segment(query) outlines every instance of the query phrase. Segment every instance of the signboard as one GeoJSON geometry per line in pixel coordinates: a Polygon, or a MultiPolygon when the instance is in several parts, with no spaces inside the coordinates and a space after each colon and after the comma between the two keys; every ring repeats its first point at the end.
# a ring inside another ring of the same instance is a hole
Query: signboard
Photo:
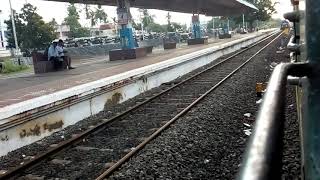
{"type": "Polygon", "coordinates": [[[129,16],[128,18],[128,14],[126,10],[127,9],[119,9],[117,13],[118,15],[118,24],[120,25],[124,25],[128,24],[129,20],[128,21],[129,16]]]}
{"type": "Polygon", "coordinates": [[[197,15],[193,15],[192,18],[192,23],[198,23],[199,21],[199,16],[197,15]]]}

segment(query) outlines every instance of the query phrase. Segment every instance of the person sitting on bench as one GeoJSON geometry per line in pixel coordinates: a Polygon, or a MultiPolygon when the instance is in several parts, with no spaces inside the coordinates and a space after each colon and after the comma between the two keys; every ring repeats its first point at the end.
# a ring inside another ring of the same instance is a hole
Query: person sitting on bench
{"type": "Polygon", "coordinates": [[[63,59],[63,60],[66,64],[69,70],[72,69],[73,69],[75,68],[71,66],[71,59],[70,57],[65,55],[66,52],[63,47],[64,47],[64,45],[63,40],[60,39],[56,48],[57,49],[57,53],[59,58],[63,59]]]}
{"type": "Polygon", "coordinates": [[[57,42],[54,41],[50,46],[48,50],[48,59],[49,61],[53,61],[54,65],[54,69],[57,70],[59,67],[60,63],[58,55],[57,46],[57,42]]]}

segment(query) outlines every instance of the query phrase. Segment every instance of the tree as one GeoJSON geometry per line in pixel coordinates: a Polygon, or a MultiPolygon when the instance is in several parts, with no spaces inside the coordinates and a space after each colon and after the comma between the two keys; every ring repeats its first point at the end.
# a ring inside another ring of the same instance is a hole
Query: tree
{"type": "Polygon", "coordinates": [[[219,17],[213,17],[207,24],[207,28],[210,29],[212,29],[214,27],[215,28],[222,27],[222,26],[224,22],[224,20],[219,17]],[[213,23],[214,21],[214,25],[213,27],[213,23]]]}
{"type": "Polygon", "coordinates": [[[58,26],[58,24],[55,19],[56,18],[51,18],[53,19],[49,22],[49,26],[50,25],[53,27],[58,26]]]}
{"type": "Polygon", "coordinates": [[[64,20],[65,24],[69,26],[70,28],[70,36],[75,38],[80,37],[90,36],[89,35],[90,33],[88,29],[81,26],[80,22],[79,24],[79,18],[80,20],[79,14],[77,10],[77,9],[73,3],[71,3],[68,7],[67,9],[68,15],[64,20]]]}
{"type": "Polygon", "coordinates": [[[173,23],[172,21],[171,26],[174,32],[175,30],[175,32],[178,31],[184,31],[182,25],[178,23],[174,22],[173,23]]]}
{"type": "Polygon", "coordinates": [[[153,22],[151,23],[150,23],[148,27],[151,32],[165,32],[166,30],[166,25],[161,25],[153,22]]]}
{"type": "Polygon", "coordinates": [[[166,16],[167,20],[167,30],[168,32],[172,32],[175,31],[175,30],[171,23],[171,16],[169,11],[166,16]]]}
{"type": "MultiPolygon", "coordinates": [[[[15,21],[18,43],[18,44],[22,51],[24,51],[44,48],[46,46],[55,38],[54,28],[51,24],[45,23],[40,15],[36,13],[37,8],[28,3],[23,6],[20,14],[15,13],[15,21]]],[[[5,22],[7,24],[9,33],[8,34],[8,38],[9,46],[14,47],[14,40],[11,19],[5,22]]]]}
{"type": "Polygon", "coordinates": [[[103,11],[101,4],[100,6],[99,4],[95,10],[92,10],[90,6],[86,4],[85,6],[86,18],[89,19],[90,19],[91,23],[91,27],[96,25],[99,20],[99,23],[103,22],[106,23],[108,22],[107,17],[108,17],[104,10],[103,11]]]}
{"type": "MultiPolygon", "coordinates": [[[[16,31],[16,33],[18,41],[18,45],[21,49],[22,43],[24,38],[22,34],[24,28],[24,24],[23,24],[21,19],[19,18],[19,14],[17,14],[14,10],[14,16],[16,31]]],[[[11,16],[10,15],[10,19],[4,22],[7,26],[7,38],[8,46],[11,48],[15,48],[15,45],[13,32],[11,16]]]]}
{"type": "Polygon", "coordinates": [[[131,24],[132,22],[132,27],[136,30],[142,30],[141,27],[141,23],[136,23],[133,19],[132,21],[131,24]]]}
{"type": "MultiPolygon", "coordinates": [[[[274,3],[270,0],[246,0],[249,2],[255,5],[258,9],[258,11],[251,12],[247,14],[245,14],[245,21],[248,22],[250,28],[254,27],[253,26],[253,22],[257,20],[262,21],[266,21],[270,20],[271,16],[276,12],[275,8],[275,4],[277,3],[274,3]]],[[[232,18],[237,24],[242,24],[242,14],[241,16],[237,16],[232,18]]]]}
{"type": "Polygon", "coordinates": [[[96,20],[99,20],[101,24],[101,22],[107,23],[108,21],[107,22],[107,17],[108,17],[104,10],[103,10],[101,5],[98,5],[98,8],[96,8],[95,15],[96,20]]]}
{"type": "Polygon", "coordinates": [[[143,14],[142,23],[145,28],[147,28],[149,25],[154,23],[154,18],[155,16],[150,14],[148,10],[146,9],[141,9],[138,11],[142,11],[143,14]]]}

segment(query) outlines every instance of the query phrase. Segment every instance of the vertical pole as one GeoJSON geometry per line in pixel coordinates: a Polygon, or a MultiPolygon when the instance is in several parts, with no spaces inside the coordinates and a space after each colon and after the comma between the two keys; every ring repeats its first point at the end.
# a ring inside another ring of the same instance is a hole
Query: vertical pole
{"type": "Polygon", "coordinates": [[[142,11],[138,14],[140,14],[141,28],[142,34],[142,40],[144,40],[144,31],[143,18],[141,15],[142,12],[143,14],[143,8],[142,11]]]}
{"type": "Polygon", "coordinates": [[[227,30],[229,34],[230,28],[230,22],[228,17],[227,22],[227,30]]]}
{"type": "Polygon", "coordinates": [[[215,20],[213,16],[212,20],[213,26],[212,27],[214,31],[215,28],[215,20]]]}
{"type": "Polygon", "coordinates": [[[243,30],[245,27],[245,18],[243,13],[242,18],[243,30]]]}
{"type": "Polygon", "coordinates": [[[2,16],[2,12],[0,9],[0,41],[1,47],[5,48],[4,39],[4,29],[2,23],[2,19],[1,14],[2,16]]]}
{"type": "Polygon", "coordinates": [[[62,26],[64,25],[59,25],[60,37],[61,40],[63,36],[62,31],[62,26]]]}
{"type": "Polygon", "coordinates": [[[14,38],[16,50],[17,52],[19,48],[17,39],[16,30],[14,16],[12,7],[11,2],[11,0],[9,0],[11,15],[12,25],[14,38]]]}
{"type": "Polygon", "coordinates": [[[305,166],[305,180],[314,180],[319,179],[320,175],[320,119],[320,71],[320,50],[319,52],[320,43],[319,38],[320,40],[320,21],[318,20],[320,17],[319,4],[319,0],[306,0],[306,11],[305,16],[306,24],[305,28],[306,42],[306,58],[315,70],[311,73],[313,74],[309,76],[309,84],[307,98],[308,107],[307,107],[304,119],[306,125],[304,130],[305,136],[304,144],[305,166]]]}
{"type": "Polygon", "coordinates": [[[215,17],[213,15],[212,22],[213,26],[212,24],[214,38],[216,38],[215,25],[215,17]]]}

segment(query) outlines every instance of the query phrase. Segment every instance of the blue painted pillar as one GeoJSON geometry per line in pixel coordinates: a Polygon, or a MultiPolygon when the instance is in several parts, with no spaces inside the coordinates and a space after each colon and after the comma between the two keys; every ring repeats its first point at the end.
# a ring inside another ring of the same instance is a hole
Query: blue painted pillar
{"type": "Polygon", "coordinates": [[[200,22],[199,17],[199,15],[194,15],[193,13],[192,20],[192,35],[194,39],[198,39],[202,37],[201,30],[200,22]]]}
{"type": "Polygon", "coordinates": [[[129,0],[118,0],[117,3],[117,9],[118,21],[119,31],[120,41],[122,49],[130,49],[135,48],[135,40],[133,37],[133,33],[131,21],[132,18],[130,12],[130,4],[129,0]]]}

